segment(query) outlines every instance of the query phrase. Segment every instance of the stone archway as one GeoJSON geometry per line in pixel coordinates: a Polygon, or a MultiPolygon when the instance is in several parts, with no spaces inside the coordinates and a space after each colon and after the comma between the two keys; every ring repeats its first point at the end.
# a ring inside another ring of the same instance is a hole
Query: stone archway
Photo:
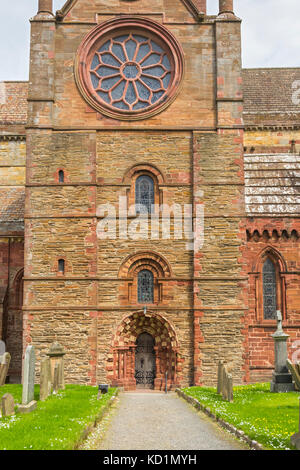
{"type": "Polygon", "coordinates": [[[168,389],[175,388],[179,385],[178,376],[178,356],[179,350],[177,338],[174,328],[171,325],[162,315],[155,313],[150,313],[144,314],[143,310],[126,316],[118,328],[114,338],[111,354],[113,365],[108,363],[107,368],[108,373],[107,377],[110,383],[114,386],[124,387],[125,390],[132,390],[136,389],[137,383],[135,376],[136,372],[136,359],[137,341],[139,336],[146,333],[152,337],[154,344],[155,366],[155,376],[153,386],[154,390],[164,390],[166,373],[168,377],[168,389]]]}

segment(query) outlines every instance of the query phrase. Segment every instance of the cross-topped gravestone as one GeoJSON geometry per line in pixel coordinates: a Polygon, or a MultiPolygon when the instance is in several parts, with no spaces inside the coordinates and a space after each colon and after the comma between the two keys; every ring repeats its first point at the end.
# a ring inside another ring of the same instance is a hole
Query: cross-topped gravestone
{"type": "Polygon", "coordinates": [[[271,392],[280,393],[284,393],[295,390],[291,374],[289,372],[287,366],[288,353],[287,350],[287,342],[289,335],[284,332],[282,326],[282,316],[281,311],[277,311],[277,330],[272,336],[274,340],[275,356],[275,370],[273,373],[271,385],[271,392]]]}

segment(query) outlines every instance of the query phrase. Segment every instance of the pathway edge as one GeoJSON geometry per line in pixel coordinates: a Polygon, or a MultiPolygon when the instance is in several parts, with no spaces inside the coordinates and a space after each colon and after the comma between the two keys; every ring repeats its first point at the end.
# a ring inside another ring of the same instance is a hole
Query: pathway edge
{"type": "Polygon", "coordinates": [[[249,445],[250,449],[255,450],[265,450],[262,445],[248,437],[243,431],[239,430],[229,423],[219,418],[208,408],[196,399],[186,394],[181,390],[177,388],[175,391],[177,394],[189,403],[198,410],[202,411],[210,418],[218,424],[219,426],[228,431],[242,441],[249,445]]]}

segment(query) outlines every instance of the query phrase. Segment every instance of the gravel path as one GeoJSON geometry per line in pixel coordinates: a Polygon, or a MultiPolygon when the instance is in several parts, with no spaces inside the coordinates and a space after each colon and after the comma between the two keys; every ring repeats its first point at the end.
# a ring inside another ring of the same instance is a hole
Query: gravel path
{"type": "Polygon", "coordinates": [[[202,413],[197,411],[174,393],[165,394],[159,393],[130,392],[120,394],[118,404],[106,433],[98,448],[100,450],[246,450],[247,448],[228,433],[222,430],[202,413]]]}

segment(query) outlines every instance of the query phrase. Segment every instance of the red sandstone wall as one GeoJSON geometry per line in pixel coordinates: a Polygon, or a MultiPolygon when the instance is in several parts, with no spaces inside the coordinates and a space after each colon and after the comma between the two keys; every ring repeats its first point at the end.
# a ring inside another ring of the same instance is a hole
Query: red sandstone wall
{"type": "MultiPolygon", "coordinates": [[[[247,319],[248,352],[246,361],[249,368],[248,380],[252,382],[268,380],[274,367],[274,343],[271,335],[276,331],[276,320],[263,320],[263,313],[258,301],[259,293],[259,261],[262,253],[269,248],[274,249],[282,258],[286,265],[285,269],[280,274],[278,281],[283,283],[283,299],[278,306],[283,312],[284,317],[283,326],[285,332],[290,335],[288,342],[289,355],[290,359],[297,349],[300,349],[300,343],[296,346],[295,341],[300,340],[300,236],[300,222],[298,218],[270,218],[251,219],[247,220],[248,242],[242,254],[248,262],[249,276],[249,311],[247,319]]],[[[300,354],[298,354],[298,361],[300,358],[300,354]]]]}
{"type": "Polygon", "coordinates": [[[22,282],[24,262],[24,244],[22,238],[14,238],[0,242],[1,276],[1,304],[3,304],[3,310],[0,315],[1,323],[1,338],[6,342],[6,351],[11,354],[11,363],[9,373],[10,379],[14,381],[18,381],[21,375],[22,359],[22,338],[23,334],[22,295],[22,282]]]}

